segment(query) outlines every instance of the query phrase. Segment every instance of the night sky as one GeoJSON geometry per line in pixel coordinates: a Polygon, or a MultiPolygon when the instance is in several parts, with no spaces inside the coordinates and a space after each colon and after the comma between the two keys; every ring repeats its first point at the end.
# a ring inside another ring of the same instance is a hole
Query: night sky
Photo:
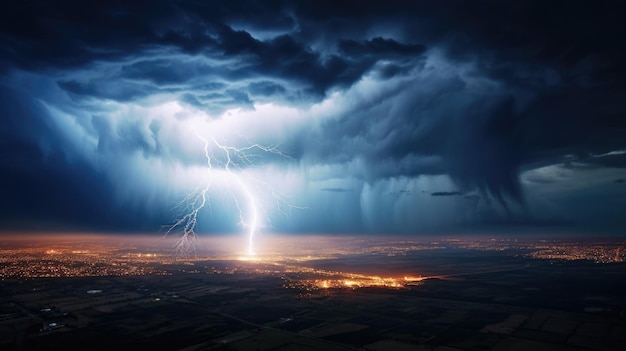
{"type": "Polygon", "coordinates": [[[620,1],[161,1],[127,2],[55,1],[4,1],[0,11],[0,230],[156,232],[183,215],[186,207],[177,206],[187,194],[210,185],[207,205],[199,211],[197,229],[200,234],[239,232],[251,215],[240,182],[245,183],[259,209],[259,226],[267,233],[389,233],[424,234],[472,231],[566,231],[626,234],[626,26],[620,1]],[[228,170],[226,155],[216,144],[236,148],[252,147],[234,158],[228,170]],[[203,139],[209,141],[206,155],[203,139]]]}

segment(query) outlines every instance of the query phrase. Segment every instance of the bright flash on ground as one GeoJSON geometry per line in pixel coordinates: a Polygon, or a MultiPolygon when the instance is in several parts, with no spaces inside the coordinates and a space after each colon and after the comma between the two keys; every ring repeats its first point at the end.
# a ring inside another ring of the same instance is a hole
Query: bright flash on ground
{"type": "Polygon", "coordinates": [[[362,274],[345,274],[348,278],[305,280],[303,282],[320,289],[341,288],[352,288],[375,287],[400,288],[406,287],[408,285],[415,285],[425,278],[419,277],[407,277],[399,278],[374,276],[370,276],[362,274]]]}

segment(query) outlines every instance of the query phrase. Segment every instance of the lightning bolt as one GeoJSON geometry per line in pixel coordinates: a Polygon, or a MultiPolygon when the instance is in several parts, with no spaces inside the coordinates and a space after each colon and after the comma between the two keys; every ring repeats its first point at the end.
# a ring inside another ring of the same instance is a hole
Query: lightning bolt
{"type": "MultiPolygon", "coordinates": [[[[164,238],[175,232],[181,234],[175,245],[177,254],[185,256],[196,253],[196,249],[198,214],[205,206],[209,205],[208,193],[213,183],[213,177],[212,170],[218,166],[223,169],[239,188],[246,206],[244,210],[240,203],[239,197],[232,191],[230,192],[239,213],[239,224],[247,229],[248,245],[247,251],[250,256],[255,255],[254,245],[255,237],[259,225],[262,203],[257,197],[252,185],[261,186],[270,192],[280,212],[288,216],[293,208],[302,208],[288,203],[285,195],[266,183],[250,177],[243,178],[243,168],[254,166],[254,160],[255,154],[251,151],[256,150],[277,155],[281,157],[291,158],[276,147],[272,147],[250,142],[247,138],[248,146],[242,147],[229,146],[219,142],[214,136],[209,140],[197,132],[196,136],[203,141],[207,168],[207,181],[204,187],[191,193],[175,206],[179,214],[179,218],[171,225],[164,227],[167,229],[164,238]],[[210,147],[212,143],[222,154],[222,161],[211,152],[210,147]]],[[[271,221],[267,215],[267,221],[271,226],[271,221]]]]}
{"type": "MultiPolygon", "coordinates": [[[[240,186],[248,201],[249,207],[251,214],[250,222],[246,224],[242,211],[237,201],[236,202],[238,206],[240,215],[240,222],[244,227],[248,226],[248,255],[254,255],[253,245],[254,235],[257,227],[258,217],[258,212],[255,199],[250,190],[237,174],[233,173],[231,169],[231,165],[235,165],[235,167],[240,168],[237,164],[232,161],[231,156],[231,152],[240,155],[242,154],[242,150],[248,150],[253,147],[259,147],[261,146],[256,144],[247,148],[241,149],[222,145],[213,137],[213,141],[217,147],[224,151],[227,160],[224,166],[226,170],[236,181],[239,186],[240,186]]],[[[242,159],[246,160],[248,158],[244,157],[242,159]]]]}
{"type": "Polygon", "coordinates": [[[183,215],[171,225],[167,226],[167,230],[164,236],[165,237],[175,231],[181,231],[180,237],[175,245],[175,249],[178,255],[187,255],[191,253],[196,253],[196,242],[197,236],[195,229],[197,224],[198,214],[204,207],[207,203],[207,193],[211,187],[212,183],[212,167],[208,141],[196,132],[196,136],[204,142],[204,152],[207,162],[207,167],[208,173],[206,186],[202,189],[191,193],[175,206],[183,215]]]}

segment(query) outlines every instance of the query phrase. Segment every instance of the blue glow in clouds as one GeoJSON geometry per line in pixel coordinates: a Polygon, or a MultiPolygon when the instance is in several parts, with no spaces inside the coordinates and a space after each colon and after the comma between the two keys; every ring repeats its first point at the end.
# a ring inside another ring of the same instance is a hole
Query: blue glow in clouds
{"type": "MultiPolygon", "coordinates": [[[[167,231],[165,237],[176,232],[180,236],[175,245],[176,252],[181,255],[187,255],[195,252],[199,214],[210,199],[210,191],[217,175],[214,171],[214,167],[218,167],[224,171],[221,175],[227,182],[219,182],[227,188],[238,213],[239,225],[247,230],[247,253],[250,257],[255,254],[254,241],[257,230],[260,226],[260,211],[261,202],[250,183],[261,185],[266,190],[270,190],[273,200],[281,207],[294,208],[285,201],[285,196],[269,184],[245,175],[245,168],[254,167],[254,159],[257,155],[255,151],[272,154],[282,157],[289,158],[280,149],[255,143],[240,147],[231,146],[218,142],[215,136],[206,137],[196,130],[195,136],[203,142],[204,156],[206,160],[206,173],[205,186],[188,194],[176,207],[180,216],[172,225],[166,226],[167,231]],[[221,153],[221,157],[211,156],[216,152],[221,153]]],[[[268,217],[267,222],[271,222],[268,217]]]]}
{"type": "Polygon", "coordinates": [[[246,239],[239,251],[251,254],[262,250],[259,233],[377,233],[430,234],[524,225],[584,225],[584,230],[623,233],[626,171],[626,126],[624,98],[624,27],[617,7],[547,5],[496,6],[491,2],[464,2],[461,10],[433,2],[368,2],[355,11],[327,2],[212,2],[211,6],[168,0],[145,6],[72,1],[53,12],[47,2],[13,2],[3,7],[0,34],[0,167],[0,225],[18,228],[71,228],[126,232],[154,232],[165,223],[166,236],[177,236],[176,250],[182,254],[192,253],[198,234],[228,234],[246,239]],[[558,27],[542,21],[567,16],[558,27]],[[513,40],[496,29],[506,23],[513,40]],[[292,212],[293,204],[307,209],[292,212]],[[592,212],[586,204],[600,204],[592,212]]]}

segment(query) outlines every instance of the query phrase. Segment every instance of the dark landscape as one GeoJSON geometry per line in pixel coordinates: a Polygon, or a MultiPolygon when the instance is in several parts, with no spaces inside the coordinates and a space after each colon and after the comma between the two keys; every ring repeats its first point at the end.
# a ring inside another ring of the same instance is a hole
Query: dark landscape
{"type": "MultiPolygon", "coordinates": [[[[74,243],[68,238],[43,244],[41,239],[3,242],[2,282],[0,286],[0,338],[2,349],[31,350],[62,349],[99,350],[160,349],[177,350],[490,350],[621,350],[626,342],[626,267],[623,252],[625,241],[619,238],[591,241],[578,238],[547,240],[526,239],[522,242],[508,238],[468,238],[439,240],[344,238],[342,251],[322,246],[314,248],[324,259],[292,251],[291,257],[264,256],[229,258],[201,250],[211,239],[200,241],[197,257],[171,257],[163,240],[149,238],[126,240],[100,238],[74,243]],[[55,277],[18,277],[19,270],[8,273],[21,259],[5,259],[21,247],[23,269],[43,275],[60,271],[55,277]],[[100,268],[90,272],[77,270],[82,265],[100,268]],[[158,245],[139,246],[141,241],[158,245]],[[58,267],[69,267],[65,274],[58,267]]],[[[298,239],[278,238],[285,245],[297,246],[298,239]]]]}

